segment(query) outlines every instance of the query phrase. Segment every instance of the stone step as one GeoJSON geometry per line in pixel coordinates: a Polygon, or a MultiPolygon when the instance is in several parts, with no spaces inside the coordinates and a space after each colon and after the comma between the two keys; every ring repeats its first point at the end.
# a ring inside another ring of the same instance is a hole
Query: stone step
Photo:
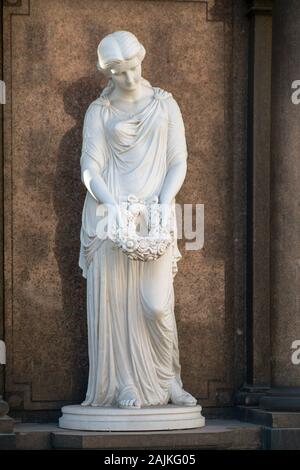
{"type": "Polygon", "coordinates": [[[248,422],[262,426],[262,449],[279,450],[300,450],[300,412],[278,411],[273,411],[265,410],[255,407],[239,406],[238,409],[239,415],[239,419],[243,421],[248,422]]]}
{"type": "Polygon", "coordinates": [[[126,449],[149,449],[153,450],[162,449],[261,449],[261,426],[234,420],[207,419],[206,427],[188,430],[129,432],[92,432],[74,431],[61,429],[55,424],[16,423],[14,428],[16,449],[126,449]]]}
{"type": "Polygon", "coordinates": [[[239,419],[243,421],[261,425],[268,427],[275,428],[295,428],[300,429],[300,412],[274,411],[264,410],[256,407],[238,406],[239,414],[239,419]]]}

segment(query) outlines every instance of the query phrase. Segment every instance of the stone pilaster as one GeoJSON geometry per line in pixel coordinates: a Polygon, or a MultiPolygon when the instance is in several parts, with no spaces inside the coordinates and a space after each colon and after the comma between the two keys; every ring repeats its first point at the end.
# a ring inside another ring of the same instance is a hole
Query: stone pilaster
{"type": "Polygon", "coordinates": [[[292,101],[293,83],[300,78],[300,2],[296,0],[274,0],[273,5],[272,79],[272,102],[271,147],[271,188],[270,255],[271,295],[270,299],[271,311],[271,384],[272,388],[260,402],[262,408],[274,410],[300,410],[300,366],[297,362],[293,349],[296,345],[295,341],[300,340],[300,174],[300,104],[292,101]]]}
{"type": "Polygon", "coordinates": [[[269,225],[270,211],[270,174],[271,84],[272,19],[272,0],[253,0],[247,2],[248,8],[249,29],[248,94],[247,191],[247,286],[246,290],[247,318],[246,326],[247,334],[246,361],[247,367],[246,385],[237,393],[237,402],[254,406],[269,388],[270,382],[270,275],[269,271],[270,255],[270,229],[269,225]]]}

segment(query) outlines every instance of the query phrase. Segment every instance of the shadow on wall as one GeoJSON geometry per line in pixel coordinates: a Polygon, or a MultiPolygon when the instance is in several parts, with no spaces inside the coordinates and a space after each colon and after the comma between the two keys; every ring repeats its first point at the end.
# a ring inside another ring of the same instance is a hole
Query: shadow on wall
{"type": "Polygon", "coordinates": [[[102,90],[99,86],[99,76],[94,76],[84,77],[73,83],[62,84],[60,91],[63,97],[65,112],[75,120],[75,124],[63,137],[59,146],[53,191],[53,197],[54,209],[58,220],[56,229],[55,248],[55,255],[58,265],[61,280],[63,303],[63,316],[65,324],[62,326],[70,337],[68,342],[70,350],[66,352],[66,361],[73,370],[72,381],[72,401],[83,400],[86,387],[88,368],[88,354],[86,316],[86,301],[85,282],[78,264],[80,240],[81,215],[86,191],[81,181],[80,174],[80,159],[82,143],[82,129],[85,112],[91,102],[99,96],[102,90]]]}

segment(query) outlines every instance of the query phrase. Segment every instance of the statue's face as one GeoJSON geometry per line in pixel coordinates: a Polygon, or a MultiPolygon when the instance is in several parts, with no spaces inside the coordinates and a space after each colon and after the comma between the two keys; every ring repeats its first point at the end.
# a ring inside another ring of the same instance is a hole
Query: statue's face
{"type": "Polygon", "coordinates": [[[138,86],[140,82],[141,78],[141,63],[136,64],[132,64],[122,70],[112,70],[111,77],[116,87],[118,87],[125,91],[130,91],[135,90],[138,86]]]}

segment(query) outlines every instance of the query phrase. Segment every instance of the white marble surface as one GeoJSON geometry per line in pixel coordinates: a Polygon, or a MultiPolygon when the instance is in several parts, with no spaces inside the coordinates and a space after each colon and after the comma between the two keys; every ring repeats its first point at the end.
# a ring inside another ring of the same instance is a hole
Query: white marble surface
{"type": "Polygon", "coordinates": [[[205,419],[201,414],[201,406],[182,406],[172,405],[144,407],[140,408],[120,409],[113,407],[83,407],[80,405],[69,405],[62,408],[62,416],[59,421],[59,427],[67,429],[93,431],[126,431],[167,430],[199,428],[205,426],[205,419]]]}

